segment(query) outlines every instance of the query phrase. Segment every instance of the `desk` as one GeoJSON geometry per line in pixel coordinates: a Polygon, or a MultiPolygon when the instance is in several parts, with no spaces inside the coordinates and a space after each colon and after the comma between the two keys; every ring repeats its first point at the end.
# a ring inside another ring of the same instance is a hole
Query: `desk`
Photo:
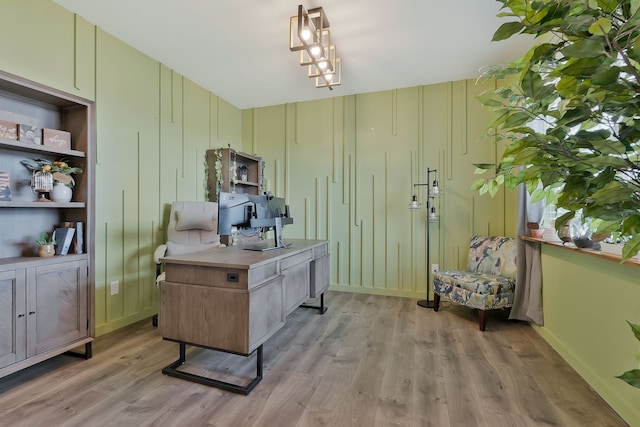
{"type": "Polygon", "coordinates": [[[284,326],[287,315],[300,306],[309,298],[321,296],[320,312],[325,313],[323,295],[329,285],[330,271],[330,261],[327,241],[315,240],[294,240],[288,239],[286,243],[292,243],[291,247],[261,252],[244,250],[242,245],[212,249],[200,252],[164,258],[166,280],[160,283],[159,332],[162,338],[180,343],[180,359],[163,369],[163,373],[242,394],[248,394],[262,378],[262,347],[264,342],[284,326]],[[185,345],[190,345],[247,356],[257,350],[257,375],[246,387],[186,373],[176,369],[185,362],[185,345]]]}

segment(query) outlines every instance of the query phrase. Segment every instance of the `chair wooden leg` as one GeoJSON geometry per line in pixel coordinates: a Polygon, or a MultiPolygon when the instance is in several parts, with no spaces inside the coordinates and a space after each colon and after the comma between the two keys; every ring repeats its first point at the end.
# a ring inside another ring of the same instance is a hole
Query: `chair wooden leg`
{"type": "Polygon", "coordinates": [[[440,296],[439,294],[434,293],[434,299],[433,308],[436,312],[439,310],[440,296]]]}
{"type": "Polygon", "coordinates": [[[478,312],[479,326],[479,330],[481,331],[485,331],[486,325],[486,311],[484,310],[479,310],[478,312]]]}

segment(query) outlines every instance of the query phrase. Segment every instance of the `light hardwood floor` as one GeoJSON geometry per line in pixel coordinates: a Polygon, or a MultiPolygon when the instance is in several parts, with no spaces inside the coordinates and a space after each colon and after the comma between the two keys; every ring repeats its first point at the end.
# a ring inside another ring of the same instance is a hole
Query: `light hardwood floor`
{"type": "MultiPolygon", "coordinates": [[[[162,340],[147,320],[98,338],[94,344],[94,357],[88,361],[62,355],[0,380],[0,426],[324,426],[626,426],[623,420],[546,344],[528,324],[508,321],[503,314],[490,314],[486,333],[478,331],[477,319],[470,310],[444,302],[439,313],[415,305],[417,300],[350,293],[329,292],[325,299],[330,310],[322,317],[315,310],[297,309],[287,319],[287,325],[264,344],[264,379],[249,396],[241,396],[161,374],[161,369],[178,358],[178,344],[162,340]]],[[[255,357],[232,356],[190,347],[185,369],[202,374],[238,380],[237,373],[250,377],[255,373],[255,357]]]]}

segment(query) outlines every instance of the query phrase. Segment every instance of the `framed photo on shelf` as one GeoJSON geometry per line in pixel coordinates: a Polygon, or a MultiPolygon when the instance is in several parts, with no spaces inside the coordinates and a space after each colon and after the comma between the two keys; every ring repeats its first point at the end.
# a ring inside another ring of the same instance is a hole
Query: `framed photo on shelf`
{"type": "Polygon", "coordinates": [[[22,124],[18,124],[18,141],[25,142],[37,144],[42,144],[42,129],[33,126],[22,124]]]}

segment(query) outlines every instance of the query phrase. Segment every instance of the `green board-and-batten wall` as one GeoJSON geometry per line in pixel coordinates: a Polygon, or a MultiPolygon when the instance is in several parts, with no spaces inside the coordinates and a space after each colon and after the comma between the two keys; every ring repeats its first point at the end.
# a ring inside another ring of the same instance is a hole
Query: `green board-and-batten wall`
{"type": "MultiPolygon", "coordinates": [[[[242,111],[165,66],[149,58],[49,0],[0,0],[4,20],[0,30],[0,69],[93,100],[97,101],[96,331],[100,335],[154,314],[157,300],[151,251],[164,239],[169,203],[177,199],[204,200],[204,151],[226,145],[265,157],[268,185],[274,193],[288,197],[296,222],[284,236],[331,239],[333,289],[423,297],[426,280],[425,211],[412,215],[407,209],[414,183],[424,183],[426,168],[437,168],[445,195],[440,202],[442,221],[432,227],[432,262],[445,269],[461,266],[468,238],[473,233],[512,234],[515,229],[514,195],[508,192],[493,199],[478,196],[468,189],[474,178],[472,163],[493,161],[497,150],[491,141],[478,142],[490,117],[473,98],[483,89],[470,80],[253,109],[242,111]],[[120,281],[120,293],[110,296],[110,282],[120,281]],[[25,31],[24,17],[39,31],[25,31]]],[[[567,257],[561,252],[543,251],[546,313],[550,323],[538,330],[631,425],[640,425],[640,392],[611,377],[634,367],[633,351],[638,347],[622,318],[640,323],[640,285],[634,274],[612,263],[598,263],[598,274],[582,274],[570,301],[564,304],[567,257]],[[593,292],[579,292],[585,285],[598,290],[605,280],[609,295],[620,295],[613,314],[593,299],[593,292]],[[573,320],[587,314],[606,333],[606,343],[595,341],[591,332],[573,320]]],[[[577,255],[567,261],[575,268],[594,263],[577,255]]],[[[417,191],[424,202],[423,186],[417,191]]]]}
{"type": "MultiPolygon", "coordinates": [[[[515,218],[514,196],[480,197],[469,190],[474,177],[474,163],[495,161],[497,148],[490,140],[479,141],[485,133],[489,115],[474,98],[486,88],[471,81],[453,82],[253,109],[243,112],[243,146],[262,156],[265,162],[266,185],[274,194],[286,197],[295,221],[285,234],[290,236],[330,240],[332,257],[332,289],[424,298],[427,271],[426,258],[426,209],[414,213],[407,208],[413,192],[413,183],[426,183],[426,168],[435,169],[444,196],[435,202],[441,214],[441,223],[431,225],[431,263],[438,263],[441,268],[456,268],[465,265],[469,238],[473,234],[515,234],[515,224],[505,218],[515,218]]],[[[416,187],[419,199],[425,203],[426,187],[416,187]]]]}
{"type": "MultiPolygon", "coordinates": [[[[96,328],[99,335],[152,315],[156,311],[157,297],[152,256],[154,248],[162,241],[170,203],[174,200],[203,200],[205,196],[205,150],[226,145],[264,157],[268,189],[290,201],[296,224],[286,230],[285,236],[330,239],[333,262],[332,283],[334,289],[424,298],[426,282],[426,209],[414,214],[407,209],[415,183],[425,183],[427,167],[436,168],[445,195],[439,203],[443,221],[430,226],[432,262],[446,268],[463,266],[468,237],[474,233],[511,234],[514,230],[504,213],[514,205],[501,195],[493,200],[470,192],[474,162],[492,162],[497,156],[492,141],[479,142],[489,116],[473,98],[484,89],[469,80],[240,111],[219,97],[48,0],[28,2],[2,0],[8,26],[0,28],[3,43],[2,70],[97,101],[96,224],[96,328]],[[20,16],[27,16],[39,32],[21,31],[20,16]],[[112,283],[118,281],[118,294],[111,295],[112,283]]],[[[417,187],[419,197],[424,203],[425,187],[417,187]]]]}

